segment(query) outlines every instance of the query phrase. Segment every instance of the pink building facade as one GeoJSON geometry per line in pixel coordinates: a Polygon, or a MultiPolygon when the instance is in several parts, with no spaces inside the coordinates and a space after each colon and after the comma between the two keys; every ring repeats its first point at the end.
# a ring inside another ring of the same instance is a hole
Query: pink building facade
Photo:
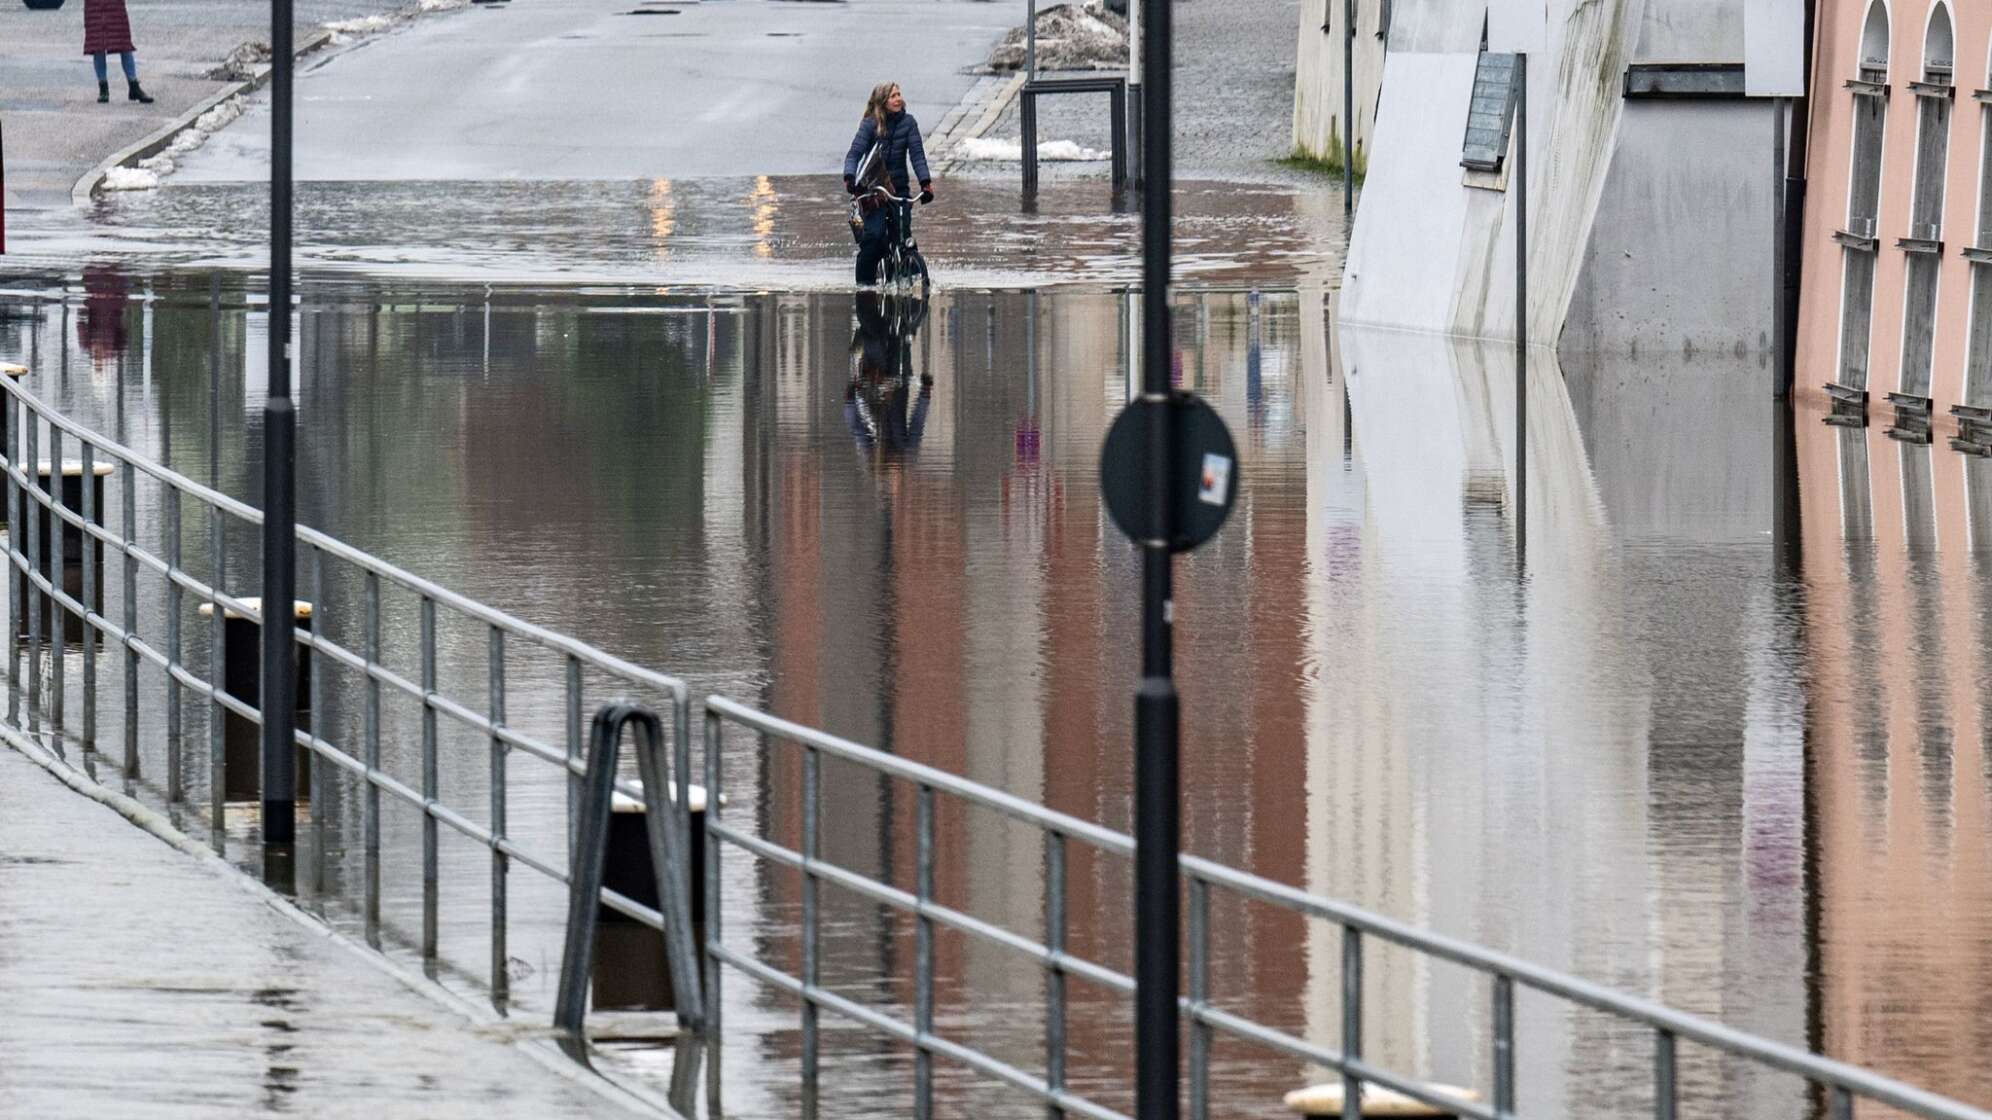
{"type": "Polygon", "coordinates": [[[1987,190],[1992,164],[1992,6],[1981,0],[1820,0],[1817,10],[1809,119],[1803,272],[1796,365],[1799,392],[1829,397],[1846,416],[1872,411],[1908,437],[1951,434],[1963,450],[1992,451],[1992,200],[1987,190]]]}

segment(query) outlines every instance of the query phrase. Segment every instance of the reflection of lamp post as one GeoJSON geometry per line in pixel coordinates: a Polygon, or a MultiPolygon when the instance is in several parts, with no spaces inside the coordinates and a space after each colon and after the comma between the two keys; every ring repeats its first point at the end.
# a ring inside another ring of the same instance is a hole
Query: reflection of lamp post
{"type": "MultiPolygon", "coordinates": [[[[292,0],[272,0],[272,123],[269,372],[269,392],[265,404],[263,481],[264,497],[262,603],[285,604],[295,600],[295,410],[290,396],[293,34],[292,0]]],[[[263,837],[266,847],[292,845],[295,837],[294,725],[295,680],[291,667],[295,638],[292,611],[262,610],[261,795],[263,837]]]]}

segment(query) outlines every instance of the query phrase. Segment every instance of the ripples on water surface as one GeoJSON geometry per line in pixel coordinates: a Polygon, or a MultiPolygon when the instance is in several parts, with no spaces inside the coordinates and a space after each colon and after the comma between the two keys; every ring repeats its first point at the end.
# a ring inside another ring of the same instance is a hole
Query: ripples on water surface
{"type": "MultiPolygon", "coordinates": [[[[1992,1025],[1987,723],[1992,463],[1774,412],[1758,359],[1533,369],[1526,576],[1519,578],[1509,489],[1515,377],[1504,348],[1326,330],[1322,293],[1188,292],[1179,303],[1180,378],[1226,416],[1244,453],[1241,500],[1225,532],[1178,568],[1178,663],[1185,707],[1185,840],[1190,850],[1988,1105],[1992,1025]]],[[[346,281],[307,283],[299,333],[301,519],[469,595],[778,713],[1126,829],[1138,563],[1097,502],[1096,449],[1126,394],[1127,297],[1107,290],[939,292],[906,345],[917,377],[898,392],[866,371],[892,340],[858,328],[850,293],[673,295],[623,289],[515,291],[346,281]]],[[[18,285],[0,320],[0,357],[33,363],[32,391],[193,477],[255,502],[266,318],[228,281],[211,316],[208,276],[88,274],[59,294],[18,285]]],[[[1219,1002],[1336,1045],[1340,948],[1331,930],[1220,897],[1211,984],[1219,1002]]],[[[1488,1088],[1487,991],[1455,970],[1371,948],[1366,1052],[1409,1072],[1488,1088]]],[[[1522,996],[1521,1106],[1535,1116],[1639,1115],[1651,1040],[1522,996]]],[[[1042,841],[943,801],[937,883],[942,900],[1025,934],[1041,932],[1042,841]]],[[[940,935],[940,1030],[1041,1071],[1042,980],[1016,957],[940,935]]],[[[799,1036],[792,1002],[728,976],[728,1103],[736,1116],[794,1114],[799,1036]]],[[[829,766],[824,855],[912,889],[913,791],[829,766]]],[[[825,978],[855,998],[909,1004],[914,932],[826,888],[825,978]]],[[[900,1112],[911,1077],[908,1053],[826,1016],[826,1114],[900,1112]]],[[[796,879],[728,857],[727,940],[792,969],[796,879]]],[[[1132,1047],[1121,1001],[1074,982],[1071,1082],[1125,1109],[1132,1047]]],[[[545,1015],[558,963],[561,896],[515,868],[510,952],[520,1015],[545,1015]]],[[[485,976],[488,856],[446,839],[442,943],[448,984],[485,976]]],[[[1123,865],[1074,852],[1071,950],[1125,970],[1130,883],[1123,865]]],[[[1795,1085],[1685,1049],[1686,1099],[1709,1114],[1803,1117],[1818,1106],[1795,1085]]],[[[727,762],[731,817],[793,843],[799,774],[790,755],[763,762],[741,741],[727,762]]],[[[1218,1115],[1269,1115],[1308,1071],[1262,1050],[1218,1044],[1218,1115]]],[[[508,782],[512,832],[559,857],[566,801],[559,772],[515,755],[508,782]]],[[[421,922],[417,818],[387,815],[389,939],[404,953],[421,922]]],[[[338,783],[328,806],[327,909],[344,925],[359,882],[356,790],[338,783]]],[[[564,728],[560,668],[521,658],[508,687],[511,720],[557,742],[564,728]]],[[[1022,1098],[942,1063],[944,1114],[1038,1115],[1022,1098]]],[[[444,796],[470,808],[487,803],[485,742],[446,733],[444,796]]],[[[443,674],[482,697],[483,634],[445,632],[443,674]]],[[[412,713],[399,712],[387,766],[410,779],[412,713]]],[[[322,626],[355,642],[355,615],[330,594],[322,626]]],[[[319,725],[356,728],[354,700],[327,696],[319,725]]],[[[236,541],[230,569],[253,572],[252,542],[236,541]]],[[[387,611],[405,652],[413,607],[387,611]]],[[[189,742],[207,742],[200,705],[189,703],[189,742]]]]}

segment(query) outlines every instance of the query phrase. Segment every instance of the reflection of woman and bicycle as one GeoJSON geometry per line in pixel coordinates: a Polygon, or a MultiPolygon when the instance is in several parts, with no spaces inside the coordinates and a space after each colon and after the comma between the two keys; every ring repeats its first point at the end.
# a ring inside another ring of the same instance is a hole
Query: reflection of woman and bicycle
{"type": "Polygon", "coordinates": [[[862,290],[856,297],[857,326],[851,342],[851,374],[845,390],[845,418],[859,447],[886,459],[910,455],[921,441],[932,396],[933,378],[929,370],[915,376],[912,343],[927,314],[924,299],[862,290]]]}

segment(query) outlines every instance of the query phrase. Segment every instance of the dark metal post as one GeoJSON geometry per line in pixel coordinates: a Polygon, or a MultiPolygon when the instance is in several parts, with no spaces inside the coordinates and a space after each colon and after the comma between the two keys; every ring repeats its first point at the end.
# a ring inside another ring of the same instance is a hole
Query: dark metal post
{"type": "Polygon", "coordinates": [[[1773,320],[1776,325],[1772,341],[1772,388],[1774,398],[1782,398],[1788,393],[1790,364],[1784,327],[1788,314],[1786,304],[1788,292],[1785,282],[1787,249],[1785,217],[1785,159],[1787,98],[1777,98],[1772,100],[1774,165],[1773,183],[1773,320]]]}
{"type": "Polygon", "coordinates": [[[1355,36],[1355,0],[1344,0],[1344,110],[1343,119],[1344,159],[1343,180],[1345,192],[1345,238],[1351,230],[1353,213],[1353,166],[1355,115],[1353,91],[1353,47],[1355,36]]]}
{"type": "Polygon", "coordinates": [[[1525,564],[1526,540],[1528,335],[1528,135],[1527,128],[1528,98],[1527,53],[1522,51],[1515,57],[1517,92],[1515,142],[1516,153],[1513,179],[1516,210],[1516,307],[1516,403],[1515,456],[1516,542],[1518,562],[1525,564]]]}
{"type": "Polygon", "coordinates": [[[269,390],[265,405],[262,607],[262,774],[261,803],[265,845],[291,845],[295,838],[295,793],[294,756],[295,678],[291,665],[294,647],[295,554],[294,461],[295,410],[290,396],[293,41],[292,0],[272,0],[272,68],[271,254],[269,296],[269,390]]]}
{"type": "Polygon", "coordinates": [[[1171,329],[1172,45],[1173,0],[1159,0],[1144,12],[1143,215],[1143,400],[1168,420],[1150,425],[1148,503],[1157,538],[1143,542],[1143,674],[1135,705],[1136,943],[1137,1017],[1137,1116],[1142,1120],[1174,1120],[1178,1115],[1179,1040],[1177,1010],[1179,947],[1178,863],[1180,846],[1178,750],[1178,698],[1172,676],[1172,485],[1178,477],[1174,467],[1174,410],[1166,407],[1171,391],[1173,333],[1171,329]]]}

